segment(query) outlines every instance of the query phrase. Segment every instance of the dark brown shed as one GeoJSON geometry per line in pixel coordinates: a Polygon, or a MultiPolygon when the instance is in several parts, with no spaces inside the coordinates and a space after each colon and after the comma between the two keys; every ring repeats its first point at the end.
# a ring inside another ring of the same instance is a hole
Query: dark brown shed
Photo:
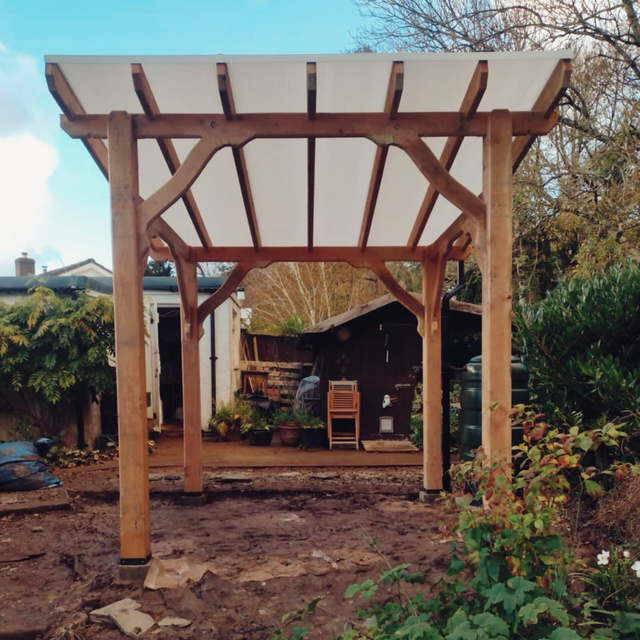
{"type": "MultiPolygon", "coordinates": [[[[301,336],[300,344],[314,349],[315,370],[320,379],[320,414],[326,419],[326,400],[329,380],[357,380],[361,394],[361,438],[366,439],[385,437],[409,436],[411,405],[417,381],[421,381],[422,351],[422,340],[417,330],[417,317],[388,294],[349,311],[333,317],[306,329],[301,336]],[[391,406],[383,408],[385,394],[391,397],[391,406]]],[[[462,367],[470,358],[480,353],[481,310],[479,306],[451,300],[447,324],[448,332],[442,366],[462,367]]]]}

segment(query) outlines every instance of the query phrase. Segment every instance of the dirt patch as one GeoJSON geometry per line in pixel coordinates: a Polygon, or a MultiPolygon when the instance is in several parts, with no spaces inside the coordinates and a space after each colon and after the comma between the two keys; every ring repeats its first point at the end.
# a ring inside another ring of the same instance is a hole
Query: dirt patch
{"type": "Polygon", "coordinates": [[[124,637],[120,630],[89,620],[89,612],[128,597],[142,604],[140,610],[158,621],[169,616],[192,621],[186,628],[155,626],[142,637],[165,638],[255,639],[270,638],[284,613],[306,605],[314,596],[324,595],[317,618],[320,628],[316,637],[331,637],[331,632],[340,632],[357,608],[342,598],[347,585],[377,576],[382,569],[405,562],[426,573],[427,589],[441,576],[448,563],[446,534],[439,523],[443,516],[438,509],[416,502],[421,477],[418,469],[340,471],[258,471],[235,478],[212,472],[206,475],[206,505],[181,505],[182,484],[179,472],[162,470],[151,475],[152,548],[155,559],[174,561],[173,566],[206,564],[201,580],[173,589],[146,590],[140,585],[121,585],[116,580],[119,551],[119,522],[116,469],[61,472],[73,511],[12,514],[0,519],[0,544],[8,561],[0,563],[0,637],[67,638],[71,630],[86,640],[124,637]]]}

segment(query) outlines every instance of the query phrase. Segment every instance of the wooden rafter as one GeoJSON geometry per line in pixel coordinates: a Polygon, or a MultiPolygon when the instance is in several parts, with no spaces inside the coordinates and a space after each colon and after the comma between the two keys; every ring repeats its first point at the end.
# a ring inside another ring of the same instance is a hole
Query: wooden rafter
{"type": "MultiPolygon", "coordinates": [[[[472,118],[476,113],[486,89],[488,81],[488,61],[479,61],[477,65],[462,102],[459,112],[467,118],[472,118]]],[[[411,232],[408,243],[410,247],[415,249],[418,243],[438,198],[439,193],[434,186],[430,184],[411,232]]],[[[440,157],[440,162],[448,172],[451,168],[464,139],[462,136],[448,137],[440,157]]]]}
{"type": "MultiPolygon", "coordinates": [[[[77,117],[85,115],[85,111],[69,84],[61,70],[57,64],[48,63],[46,66],[46,78],[48,87],[50,92],[60,107],[65,116],[70,120],[75,120],[77,117]]],[[[83,143],[103,174],[108,180],[108,150],[103,140],[97,139],[83,139],[83,143]]]]}
{"type": "MultiPolygon", "coordinates": [[[[153,119],[161,113],[158,105],[147,78],[142,65],[134,62],[131,67],[134,88],[144,112],[149,118],[153,119]]],[[[200,240],[205,247],[212,247],[211,240],[192,192],[189,188],[182,197],[183,202],[200,240]]],[[[176,173],[181,164],[175,147],[171,139],[158,137],[157,142],[167,165],[172,175],[176,173]]]]}
{"type": "MultiPolygon", "coordinates": [[[[214,135],[225,138],[245,141],[233,143],[241,146],[254,139],[295,138],[368,138],[379,144],[392,144],[397,135],[414,135],[418,137],[433,137],[466,136],[481,137],[486,136],[490,112],[477,112],[473,118],[465,118],[458,112],[399,112],[393,120],[383,113],[317,113],[314,120],[309,120],[307,113],[278,113],[238,114],[232,121],[219,114],[163,114],[152,120],[142,114],[132,114],[137,139],[168,138],[200,138],[214,135]]],[[[106,138],[106,114],[76,116],[73,120],[65,116],[61,116],[61,127],[71,138],[106,138]]],[[[511,112],[514,136],[531,135],[546,135],[557,123],[557,116],[553,113],[547,117],[527,111],[523,112],[511,112]]]]}
{"type": "MultiPolygon", "coordinates": [[[[571,71],[572,66],[570,60],[560,60],[535,103],[532,110],[533,113],[548,117],[552,115],[560,100],[570,85],[571,71]]],[[[531,135],[517,138],[512,144],[513,168],[513,172],[515,172],[531,147],[537,136],[531,135]]]]}
{"type": "MultiPolygon", "coordinates": [[[[389,148],[389,146],[377,146],[365,208],[358,246],[364,249],[367,244],[372,224],[389,148]]],[[[389,82],[384,112],[391,120],[396,117],[402,94],[404,79],[404,64],[397,61],[393,63],[391,75],[389,82]]]]}
{"type": "MultiPolygon", "coordinates": [[[[235,165],[250,232],[255,251],[260,251],[261,243],[259,228],[248,173],[244,151],[241,147],[233,146],[232,151],[235,165]]],[[[226,120],[230,122],[235,120],[237,114],[228,70],[226,63],[217,63],[218,88],[226,120]]]]}
{"type": "MultiPolygon", "coordinates": [[[[314,236],[315,193],[315,170],[316,148],[316,141],[314,137],[309,137],[307,141],[307,245],[309,250],[313,250],[314,236]]],[[[311,62],[307,64],[307,113],[309,120],[314,120],[317,112],[317,78],[316,63],[311,62]]]]}

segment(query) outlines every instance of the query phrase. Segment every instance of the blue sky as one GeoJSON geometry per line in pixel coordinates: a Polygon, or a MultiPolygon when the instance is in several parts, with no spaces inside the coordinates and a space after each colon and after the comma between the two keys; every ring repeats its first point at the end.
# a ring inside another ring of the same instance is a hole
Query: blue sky
{"type": "Polygon", "coordinates": [[[59,109],[47,91],[44,75],[44,55],[67,54],[248,54],[337,53],[354,48],[353,36],[364,23],[351,0],[109,0],[64,0],[0,0],[0,230],[0,275],[14,275],[14,260],[25,250],[35,259],[38,272],[44,264],[52,269],[91,257],[111,268],[111,254],[108,185],[79,141],[70,140],[59,128],[59,109]]]}

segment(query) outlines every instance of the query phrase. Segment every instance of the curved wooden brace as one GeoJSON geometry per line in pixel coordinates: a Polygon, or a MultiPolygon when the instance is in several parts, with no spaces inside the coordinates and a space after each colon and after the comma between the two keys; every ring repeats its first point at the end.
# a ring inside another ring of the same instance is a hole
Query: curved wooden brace
{"type": "Polygon", "coordinates": [[[484,222],[486,211],[485,203],[476,195],[455,179],[442,165],[425,142],[417,135],[400,135],[394,137],[393,144],[404,150],[414,162],[417,167],[441,195],[462,211],[465,215],[475,220],[484,222]]]}
{"type": "Polygon", "coordinates": [[[138,209],[138,213],[143,229],[147,229],[156,219],[184,195],[201,173],[215,153],[221,149],[232,144],[229,139],[210,136],[201,138],[190,152],[184,162],[167,182],[141,204],[138,209]]]}
{"type": "Polygon", "coordinates": [[[197,312],[197,321],[200,333],[202,336],[203,328],[203,324],[206,318],[230,296],[237,288],[248,272],[257,265],[251,264],[237,263],[220,288],[199,305],[197,312]]]}
{"type": "Polygon", "coordinates": [[[154,233],[166,242],[175,261],[179,259],[187,261],[191,258],[191,251],[189,247],[178,234],[163,218],[159,217],[153,222],[148,231],[148,235],[154,233]]]}
{"type": "Polygon", "coordinates": [[[394,298],[414,314],[418,320],[418,332],[423,336],[425,309],[424,304],[415,296],[401,286],[383,262],[372,262],[366,264],[394,298]]]}

